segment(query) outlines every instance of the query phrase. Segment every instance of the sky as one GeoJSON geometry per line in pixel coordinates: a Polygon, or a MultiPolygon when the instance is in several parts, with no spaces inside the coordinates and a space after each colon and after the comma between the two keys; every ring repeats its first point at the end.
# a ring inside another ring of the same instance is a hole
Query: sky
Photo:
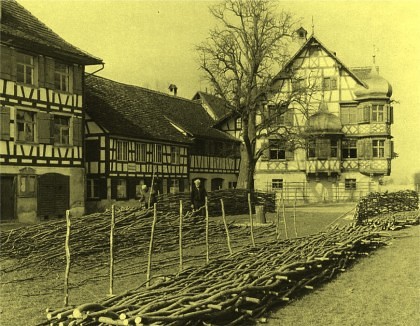
{"type": "MultiPolygon", "coordinates": [[[[178,0],[167,1],[157,0],[16,0],[40,20],[67,41],[104,61],[105,67],[98,75],[118,81],[166,92],[170,83],[178,86],[178,96],[190,98],[199,90],[206,91],[206,85],[198,68],[195,46],[206,39],[209,29],[214,26],[214,21],[208,10],[209,5],[215,2],[178,0]]],[[[295,14],[301,21],[301,25],[311,33],[313,23],[315,36],[330,50],[337,53],[340,60],[349,67],[372,65],[372,55],[375,47],[376,63],[380,68],[380,75],[387,79],[393,87],[394,111],[394,123],[392,133],[398,158],[392,161],[392,179],[399,183],[408,183],[414,173],[420,172],[420,127],[420,49],[420,1],[397,0],[379,1],[372,0],[284,1],[278,0],[279,7],[295,14]]],[[[93,71],[100,67],[96,66],[88,70],[93,71]]]]}

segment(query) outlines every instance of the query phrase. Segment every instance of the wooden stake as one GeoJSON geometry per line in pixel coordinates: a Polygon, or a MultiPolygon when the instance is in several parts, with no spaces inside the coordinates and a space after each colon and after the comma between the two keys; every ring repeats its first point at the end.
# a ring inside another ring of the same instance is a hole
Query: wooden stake
{"type": "Polygon", "coordinates": [[[276,239],[278,240],[280,237],[280,205],[280,199],[277,200],[276,209],[276,239]]]}
{"type": "Polygon", "coordinates": [[[206,232],[205,236],[206,240],[206,262],[208,265],[209,261],[209,221],[208,204],[208,199],[206,195],[205,200],[205,206],[206,224],[206,232]]]}
{"type": "Polygon", "coordinates": [[[181,199],[180,201],[180,210],[179,229],[179,271],[182,272],[183,268],[183,258],[182,241],[182,234],[183,216],[183,203],[181,199]]]}
{"type": "Polygon", "coordinates": [[[231,247],[230,238],[229,232],[226,220],[224,205],[223,199],[220,199],[222,212],[222,216],[225,228],[227,241],[227,245],[230,253],[231,255],[233,252],[231,247]]]}
{"type": "Polygon", "coordinates": [[[154,213],[151,231],[150,241],[149,246],[148,259],[147,272],[146,277],[147,281],[146,283],[146,287],[149,287],[150,285],[151,273],[151,266],[152,256],[153,244],[155,227],[157,219],[157,206],[155,202],[154,204],[153,211],[154,213]]]}
{"type": "Polygon", "coordinates": [[[296,222],[296,210],[297,194],[297,189],[295,189],[295,193],[293,209],[293,215],[294,225],[295,237],[298,237],[296,222]]]}
{"type": "Polygon", "coordinates": [[[64,282],[64,306],[68,306],[69,296],[69,279],[71,260],[69,242],[70,238],[71,226],[70,215],[70,211],[66,209],[66,226],[67,224],[66,233],[65,245],[66,261],[65,279],[64,282]]]}
{"type": "Polygon", "coordinates": [[[114,268],[114,257],[113,252],[114,238],[115,218],[115,205],[111,205],[111,217],[110,238],[110,262],[109,269],[110,267],[109,278],[109,296],[113,296],[113,288],[114,268]]]}
{"type": "Polygon", "coordinates": [[[282,211],[284,224],[285,232],[285,238],[288,239],[288,235],[286,219],[285,214],[285,199],[283,195],[283,191],[282,193],[282,211]]]}
{"type": "Polygon", "coordinates": [[[249,209],[250,225],[251,241],[253,246],[255,247],[255,242],[253,228],[253,218],[252,214],[251,197],[251,193],[248,193],[248,205],[249,209]]]}

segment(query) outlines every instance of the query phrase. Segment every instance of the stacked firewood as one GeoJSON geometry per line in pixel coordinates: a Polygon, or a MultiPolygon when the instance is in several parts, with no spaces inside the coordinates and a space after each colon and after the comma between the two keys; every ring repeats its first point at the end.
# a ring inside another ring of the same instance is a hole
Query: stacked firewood
{"type": "Polygon", "coordinates": [[[414,225],[418,225],[420,221],[420,211],[412,211],[408,212],[402,212],[383,214],[372,219],[365,219],[362,224],[371,226],[375,229],[388,230],[393,230],[391,231],[402,229],[406,227],[410,227],[414,225]]]}
{"type": "Polygon", "coordinates": [[[373,192],[360,199],[356,207],[354,218],[358,223],[362,223],[365,220],[385,213],[417,210],[419,207],[419,196],[417,192],[412,190],[406,190],[402,191],[394,192],[389,193],[373,192]]]}
{"type": "MultiPolygon", "coordinates": [[[[224,190],[217,190],[208,193],[209,216],[221,216],[222,212],[221,210],[220,199],[224,200],[225,211],[227,215],[231,215],[248,214],[248,197],[249,191],[242,189],[228,189],[224,190]]],[[[177,194],[167,194],[159,195],[158,198],[159,208],[165,211],[176,210],[181,199],[189,208],[190,202],[190,193],[179,193],[177,194]]],[[[275,193],[253,192],[251,194],[251,199],[252,207],[259,206],[263,206],[266,212],[275,212],[275,193]]]]}
{"type": "Polygon", "coordinates": [[[191,268],[182,272],[174,277],[155,284],[148,288],[142,287],[130,290],[123,294],[74,307],[66,307],[48,311],[47,318],[51,325],[177,325],[229,325],[243,323],[250,318],[257,318],[274,305],[285,302],[317,286],[333,277],[338,271],[344,271],[357,257],[366,255],[375,248],[386,243],[386,237],[381,233],[373,232],[370,226],[348,226],[343,228],[332,228],[327,231],[306,237],[277,241],[272,241],[260,246],[246,248],[229,256],[215,260],[200,268],[191,268]]]}

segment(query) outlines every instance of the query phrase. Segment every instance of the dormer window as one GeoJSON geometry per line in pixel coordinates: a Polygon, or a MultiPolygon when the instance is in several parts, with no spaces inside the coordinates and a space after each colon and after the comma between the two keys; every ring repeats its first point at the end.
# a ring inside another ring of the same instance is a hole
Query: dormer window
{"type": "Polygon", "coordinates": [[[63,63],[57,62],[55,62],[54,82],[55,88],[56,89],[64,92],[68,92],[69,90],[69,66],[63,63]]]}
{"type": "Polygon", "coordinates": [[[32,85],[34,84],[34,60],[33,56],[30,55],[17,52],[16,55],[16,81],[19,83],[27,84],[32,85]]]}

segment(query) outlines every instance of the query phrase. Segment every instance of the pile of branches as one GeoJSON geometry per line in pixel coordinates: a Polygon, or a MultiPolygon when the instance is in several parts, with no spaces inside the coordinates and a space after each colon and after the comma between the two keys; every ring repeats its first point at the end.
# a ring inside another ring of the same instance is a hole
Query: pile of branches
{"type": "Polygon", "coordinates": [[[411,211],[419,209],[419,194],[413,190],[402,190],[404,191],[392,192],[372,192],[360,199],[356,207],[354,218],[358,223],[362,223],[363,220],[374,217],[381,214],[404,211],[411,211]]]}
{"type": "Polygon", "coordinates": [[[366,255],[378,246],[386,243],[386,238],[384,234],[372,231],[370,226],[350,226],[342,228],[332,228],[324,232],[305,237],[269,242],[261,246],[246,248],[227,257],[218,259],[200,268],[191,268],[148,288],[142,287],[130,290],[124,294],[71,308],[65,307],[51,311],[47,315],[47,320],[53,325],[136,325],[142,324],[167,325],[231,325],[245,322],[248,318],[257,318],[273,306],[282,302],[286,302],[330,279],[339,271],[344,271],[357,257],[366,255]]]}
{"type": "MultiPolygon", "coordinates": [[[[27,268],[33,268],[44,272],[65,265],[65,254],[64,247],[66,232],[66,220],[57,220],[28,226],[5,232],[0,232],[0,260],[2,272],[10,272],[27,268]]],[[[72,264],[85,267],[96,267],[107,264],[109,259],[111,211],[102,212],[71,219],[70,251],[72,256],[72,264]]],[[[114,236],[114,255],[116,263],[134,257],[146,257],[150,239],[153,214],[152,210],[142,210],[137,207],[121,207],[116,210],[114,236]]],[[[158,211],[154,239],[154,252],[166,252],[178,249],[179,219],[179,214],[158,211]]],[[[192,212],[186,212],[183,217],[183,243],[185,248],[193,247],[204,244],[205,232],[205,221],[203,217],[192,216],[192,212]]],[[[220,238],[225,236],[225,229],[223,225],[213,221],[209,222],[209,235],[210,241],[220,241],[220,238]]],[[[229,222],[228,228],[232,238],[247,237],[249,230],[235,226],[229,222]]],[[[256,237],[263,234],[265,230],[260,228],[255,230],[256,237]]]]}
{"type": "Polygon", "coordinates": [[[399,230],[414,225],[418,225],[420,221],[420,211],[412,211],[410,212],[401,212],[384,214],[376,217],[372,219],[363,220],[363,225],[367,225],[371,226],[375,229],[388,230],[394,231],[395,230],[399,230]]]}
{"type": "MultiPolygon", "coordinates": [[[[220,199],[223,199],[225,211],[227,215],[233,215],[248,214],[248,197],[249,191],[245,189],[228,189],[224,190],[216,190],[208,193],[208,198],[209,216],[221,216],[222,212],[221,210],[220,199]]],[[[188,208],[191,204],[189,193],[178,193],[176,194],[163,194],[158,196],[158,202],[159,208],[165,211],[173,211],[179,206],[179,202],[181,199],[188,208]]],[[[251,192],[251,199],[252,207],[259,206],[264,206],[264,210],[267,212],[275,212],[275,193],[255,192],[251,192]]]]}

